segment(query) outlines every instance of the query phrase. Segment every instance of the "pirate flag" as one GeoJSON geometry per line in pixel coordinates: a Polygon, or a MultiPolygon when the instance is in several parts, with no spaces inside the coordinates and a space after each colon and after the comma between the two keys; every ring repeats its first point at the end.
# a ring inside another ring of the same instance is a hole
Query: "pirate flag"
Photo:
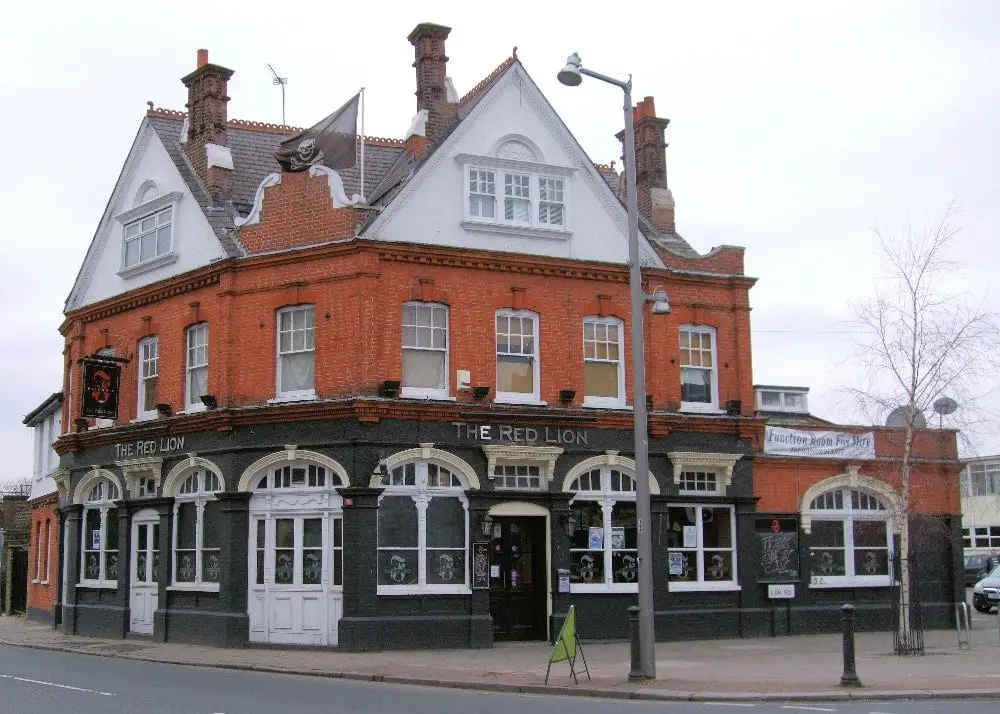
{"type": "Polygon", "coordinates": [[[275,157],[284,171],[296,172],[305,170],[316,164],[321,164],[332,169],[341,169],[353,167],[356,162],[357,119],[360,94],[357,94],[337,110],[312,127],[281,143],[275,157]]]}
{"type": "Polygon", "coordinates": [[[87,417],[117,419],[119,393],[120,367],[113,362],[84,360],[83,365],[83,375],[82,416],[87,417]]]}

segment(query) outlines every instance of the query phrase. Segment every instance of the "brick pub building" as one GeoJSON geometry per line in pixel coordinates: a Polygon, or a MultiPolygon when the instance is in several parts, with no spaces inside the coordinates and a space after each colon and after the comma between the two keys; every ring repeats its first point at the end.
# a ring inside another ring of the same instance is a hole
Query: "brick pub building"
{"type": "MultiPolygon", "coordinates": [[[[67,632],[242,646],[249,643],[335,645],[348,649],[400,647],[487,647],[498,640],[550,638],[573,603],[584,638],[623,638],[637,591],[635,478],[648,478],[652,493],[656,626],[659,639],[770,634],[782,626],[759,574],[757,454],[763,447],[765,419],[755,412],[750,353],[749,289],[741,248],[722,246],[701,255],[677,234],[666,176],[665,128],[650,97],[637,106],[635,123],[644,289],[668,294],[671,314],[644,313],[651,470],[633,472],[626,216],[615,170],[591,162],[514,55],[461,98],[446,77],[445,27],[423,23],[408,36],[415,50],[417,112],[404,141],[365,138],[365,172],[316,164],[303,171],[282,171],[272,155],[295,129],[228,119],[227,83],[232,73],[199,52],[198,67],[185,77],[188,113],[149,109],[66,305],[65,435],[57,443],[63,544],[62,624],[67,632]],[[79,359],[92,354],[125,359],[117,420],[108,423],[80,418],[79,359]]],[[[824,607],[826,601],[801,583],[793,607],[824,607]]],[[[797,509],[771,496],[766,505],[798,529],[797,509]]],[[[889,608],[889,581],[871,590],[877,612],[889,608]]],[[[795,631],[827,629],[828,622],[803,616],[795,631]]]]}

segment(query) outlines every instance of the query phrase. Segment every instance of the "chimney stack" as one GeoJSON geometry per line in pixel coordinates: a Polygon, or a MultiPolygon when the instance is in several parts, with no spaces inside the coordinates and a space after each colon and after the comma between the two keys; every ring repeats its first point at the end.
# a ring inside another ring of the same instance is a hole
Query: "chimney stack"
{"type": "MultiPolygon", "coordinates": [[[[676,233],[673,197],[668,187],[665,150],[667,145],[663,136],[670,120],[656,117],[654,98],[650,96],[645,98],[635,106],[633,123],[636,151],[636,175],[637,203],[639,212],[653,223],[657,228],[666,233],[676,233]]],[[[619,140],[624,141],[624,133],[620,132],[617,136],[619,140]]]]}
{"type": "Polygon", "coordinates": [[[233,164],[227,138],[227,125],[228,81],[235,72],[221,66],[209,63],[207,50],[200,48],[197,52],[197,69],[181,79],[188,90],[187,136],[184,145],[184,152],[205,186],[213,203],[218,205],[231,198],[233,164]]]}
{"type": "Polygon", "coordinates": [[[437,141],[448,127],[456,115],[457,105],[448,101],[446,70],[448,58],[445,53],[445,42],[452,28],[429,23],[423,23],[416,26],[407,38],[415,48],[415,60],[413,66],[416,70],[416,84],[417,110],[427,110],[426,137],[432,142],[437,141]]]}

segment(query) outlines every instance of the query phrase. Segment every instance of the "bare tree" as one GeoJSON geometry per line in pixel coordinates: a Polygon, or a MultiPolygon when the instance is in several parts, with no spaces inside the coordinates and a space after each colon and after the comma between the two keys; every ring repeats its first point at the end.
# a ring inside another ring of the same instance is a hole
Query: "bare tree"
{"type": "Polygon", "coordinates": [[[30,495],[31,487],[31,481],[29,477],[25,477],[18,479],[9,479],[0,481],[0,498],[6,495],[30,495]]]}
{"type": "MultiPolygon", "coordinates": [[[[902,451],[898,461],[900,484],[900,503],[894,518],[900,538],[900,603],[910,604],[910,520],[913,504],[914,443],[918,432],[926,427],[925,415],[932,414],[935,403],[947,396],[962,405],[959,413],[950,419],[950,426],[961,426],[963,435],[981,419],[989,390],[983,386],[995,382],[1000,366],[997,356],[1000,334],[995,316],[963,289],[959,274],[961,266],[951,256],[962,230],[957,224],[957,208],[953,202],[935,224],[921,230],[908,226],[896,232],[877,229],[885,271],[870,298],[853,305],[858,335],[856,354],[860,373],[857,385],[843,390],[870,421],[877,424],[895,409],[902,436],[902,451]]],[[[904,640],[909,637],[909,610],[904,605],[898,628],[904,640]]]]}

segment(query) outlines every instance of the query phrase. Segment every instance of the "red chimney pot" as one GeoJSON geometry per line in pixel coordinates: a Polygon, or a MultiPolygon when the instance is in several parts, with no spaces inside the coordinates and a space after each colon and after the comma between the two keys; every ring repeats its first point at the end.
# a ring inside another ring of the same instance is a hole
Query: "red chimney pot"
{"type": "Polygon", "coordinates": [[[208,64],[208,49],[197,49],[197,67],[199,68],[204,66],[208,64]]]}

